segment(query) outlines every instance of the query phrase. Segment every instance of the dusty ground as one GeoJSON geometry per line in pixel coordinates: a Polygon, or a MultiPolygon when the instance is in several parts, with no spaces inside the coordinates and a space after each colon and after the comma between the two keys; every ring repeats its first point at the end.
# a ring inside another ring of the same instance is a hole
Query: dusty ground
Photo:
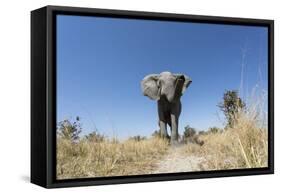
{"type": "Polygon", "coordinates": [[[190,155],[182,154],[185,152],[183,151],[184,147],[183,144],[175,147],[171,147],[164,159],[160,161],[156,164],[156,170],[152,173],[168,173],[179,172],[198,171],[203,170],[202,167],[202,163],[206,160],[202,157],[194,156],[195,155],[190,155]]]}

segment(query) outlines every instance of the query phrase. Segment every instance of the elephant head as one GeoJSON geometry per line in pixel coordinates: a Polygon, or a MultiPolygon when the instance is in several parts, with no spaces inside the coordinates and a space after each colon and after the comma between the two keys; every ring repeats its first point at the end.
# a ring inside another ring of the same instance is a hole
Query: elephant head
{"type": "Polygon", "coordinates": [[[158,100],[161,98],[166,98],[169,102],[173,102],[179,99],[185,91],[186,89],[190,84],[192,82],[190,78],[185,75],[181,74],[173,74],[169,72],[163,72],[159,74],[152,74],[148,75],[142,80],[141,85],[144,96],[148,96],[150,99],[154,100],[158,100]]]}

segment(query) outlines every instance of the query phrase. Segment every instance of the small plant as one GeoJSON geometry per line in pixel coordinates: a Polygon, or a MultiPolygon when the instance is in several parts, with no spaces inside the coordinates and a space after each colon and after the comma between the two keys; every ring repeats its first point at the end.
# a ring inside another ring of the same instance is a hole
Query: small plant
{"type": "Polygon", "coordinates": [[[79,134],[81,133],[82,129],[80,122],[80,118],[77,116],[75,120],[75,121],[72,122],[71,120],[67,119],[62,121],[58,123],[57,132],[59,137],[65,139],[69,140],[73,142],[77,141],[79,138],[79,134]]]}

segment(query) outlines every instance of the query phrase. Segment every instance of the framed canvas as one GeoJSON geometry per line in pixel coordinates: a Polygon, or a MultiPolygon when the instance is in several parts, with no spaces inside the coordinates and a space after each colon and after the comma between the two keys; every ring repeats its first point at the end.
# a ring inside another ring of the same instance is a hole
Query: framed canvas
{"type": "Polygon", "coordinates": [[[272,174],[274,170],[274,146],[273,130],[274,126],[273,87],[274,21],[268,20],[175,14],[51,6],[47,6],[31,12],[31,182],[46,188],[157,181],[267,174],[272,174]]]}

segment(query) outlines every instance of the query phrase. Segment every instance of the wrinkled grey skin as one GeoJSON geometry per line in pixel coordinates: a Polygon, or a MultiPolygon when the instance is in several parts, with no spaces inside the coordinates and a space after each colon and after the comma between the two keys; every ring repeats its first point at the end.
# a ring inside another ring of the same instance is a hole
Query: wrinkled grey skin
{"type": "Polygon", "coordinates": [[[159,74],[151,74],[146,76],[141,82],[141,84],[143,95],[148,97],[153,100],[157,100],[160,132],[161,136],[165,138],[169,138],[167,131],[167,124],[171,127],[171,143],[175,145],[178,141],[178,122],[181,111],[181,104],[180,99],[186,89],[190,84],[192,82],[190,78],[185,75],[181,74],[173,74],[169,72],[163,72],[159,74]]]}

